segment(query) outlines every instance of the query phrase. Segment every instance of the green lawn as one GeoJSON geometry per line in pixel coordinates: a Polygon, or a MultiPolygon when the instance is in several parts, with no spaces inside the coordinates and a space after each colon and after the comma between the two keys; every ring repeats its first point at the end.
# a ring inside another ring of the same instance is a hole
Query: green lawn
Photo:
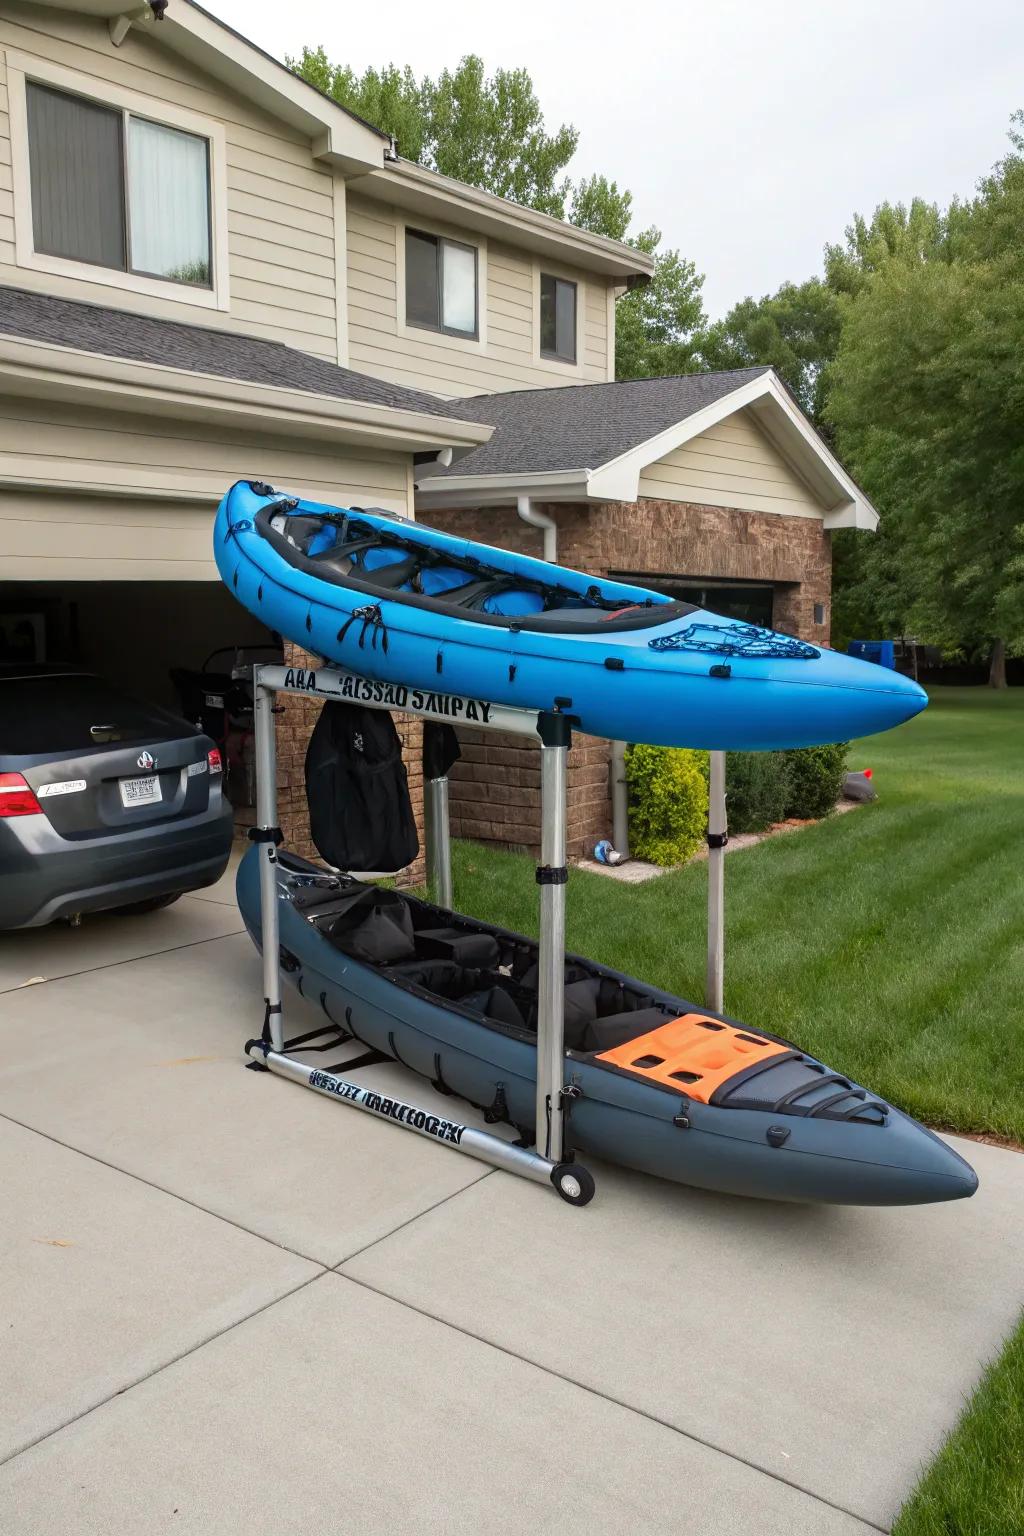
{"type": "MultiPolygon", "coordinates": [[[[782,1034],[933,1126],[1024,1137],[1024,690],[936,689],[929,709],[906,727],[853,745],[850,766],[874,768],[878,803],[727,857],[726,1011],[750,1024],[782,1034]]],[[[628,887],[584,871],[571,872],[568,902],[568,947],[698,1001],[703,999],[706,871],[694,864],[641,887],[628,887]]],[[[525,932],[536,932],[537,894],[530,857],[455,844],[455,906],[525,932]]]]}
{"type": "Polygon", "coordinates": [[[1024,1530],[1024,1323],[979,1384],[959,1424],[902,1511],[893,1528],[893,1536],[1019,1536],[1024,1530]]]}

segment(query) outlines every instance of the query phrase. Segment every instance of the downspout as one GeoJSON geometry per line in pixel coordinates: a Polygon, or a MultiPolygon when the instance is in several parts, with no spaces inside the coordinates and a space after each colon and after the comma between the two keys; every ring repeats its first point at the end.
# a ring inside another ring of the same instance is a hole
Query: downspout
{"type": "Polygon", "coordinates": [[[529,496],[521,494],[517,499],[517,513],[520,519],[530,526],[541,530],[543,535],[543,560],[553,564],[557,563],[557,523],[548,515],[534,509],[529,496]]]}

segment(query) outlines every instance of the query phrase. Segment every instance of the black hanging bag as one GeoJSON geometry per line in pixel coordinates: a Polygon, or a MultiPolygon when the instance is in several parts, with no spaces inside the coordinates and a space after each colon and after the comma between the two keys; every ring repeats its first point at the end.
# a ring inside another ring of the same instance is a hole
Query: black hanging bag
{"type": "Polygon", "coordinates": [[[305,763],[306,788],[312,840],[323,858],[336,869],[391,872],[404,868],[418,855],[419,847],[399,738],[390,714],[353,704],[326,701],[309,742],[305,763]]]}

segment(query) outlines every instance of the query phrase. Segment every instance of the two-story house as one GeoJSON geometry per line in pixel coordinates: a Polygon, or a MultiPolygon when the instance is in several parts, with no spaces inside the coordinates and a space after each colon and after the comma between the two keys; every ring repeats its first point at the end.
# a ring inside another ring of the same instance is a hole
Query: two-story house
{"type": "MultiPolygon", "coordinates": [[[[0,0],[0,653],[74,657],[168,702],[171,666],[198,667],[212,648],[268,640],[219,584],[210,551],[211,512],[228,483],[247,474],[338,504],[382,506],[598,571],[627,573],[823,640],[827,639],[831,527],[874,525],[875,514],[769,370],[614,384],[615,300],[652,271],[645,254],[399,160],[385,138],[188,0],[0,0]]],[[[531,843],[531,796],[511,797],[498,819],[479,812],[488,788],[470,767],[453,788],[457,830],[531,843]]],[[[601,749],[579,758],[574,849],[607,827],[607,774],[601,749]]],[[[291,750],[298,757],[307,723],[297,714],[291,750]]]]}

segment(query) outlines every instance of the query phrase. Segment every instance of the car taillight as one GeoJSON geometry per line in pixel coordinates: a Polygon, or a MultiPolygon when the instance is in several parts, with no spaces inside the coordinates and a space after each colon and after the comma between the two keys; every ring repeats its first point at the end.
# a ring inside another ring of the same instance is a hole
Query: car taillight
{"type": "Polygon", "coordinates": [[[0,819],[43,813],[42,809],[34,793],[23,776],[17,772],[0,773],[0,819]]]}
{"type": "Polygon", "coordinates": [[[209,749],[208,756],[209,773],[218,773],[222,772],[222,759],[220,750],[216,747],[209,749]]]}

